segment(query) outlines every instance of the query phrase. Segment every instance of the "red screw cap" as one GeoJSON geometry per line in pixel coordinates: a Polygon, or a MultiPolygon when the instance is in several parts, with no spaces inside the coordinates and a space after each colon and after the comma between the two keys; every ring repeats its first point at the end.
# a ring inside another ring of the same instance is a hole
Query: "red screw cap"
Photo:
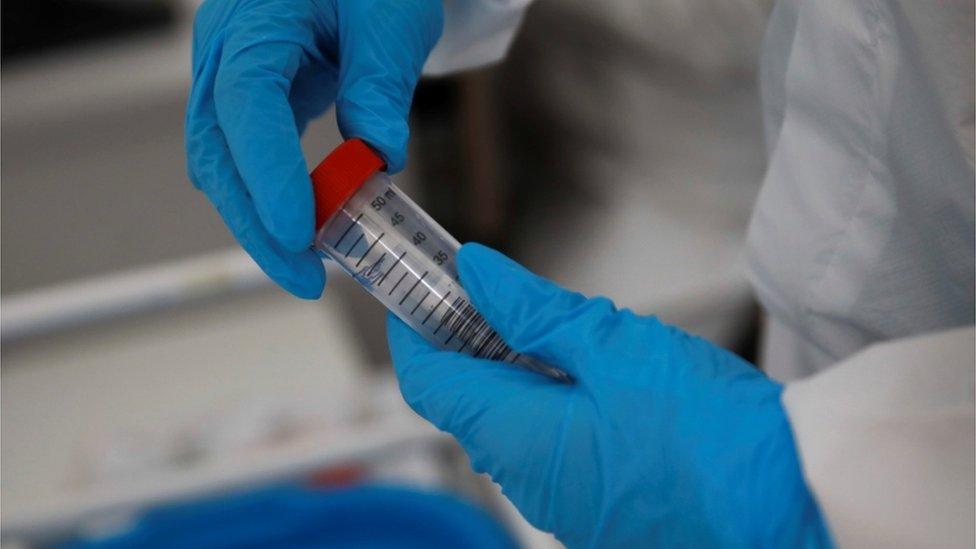
{"type": "Polygon", "coordinates": [[[383,159],[360,139],[351,139],[344,142],[331,152],[311,173],[316,209],[316,229],[318,230],[371,176],[385,167],[383,159]]]}

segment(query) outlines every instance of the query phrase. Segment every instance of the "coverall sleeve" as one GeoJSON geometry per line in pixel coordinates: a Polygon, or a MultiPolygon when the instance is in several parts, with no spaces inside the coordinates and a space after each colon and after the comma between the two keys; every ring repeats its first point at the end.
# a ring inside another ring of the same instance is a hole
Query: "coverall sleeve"
{"type": "Polygon", "coordinates": [[[435,76],[460,70],[474,68],[499,61],[504,57],[521,23],[525,10],[532,0],[444,0],[444,26],[441,38],[429,56],[424,68],[424,75],[435,76]]]}
{"type": "Polygon", "coordinates": [[[974,327],[969,327],[875,345],[819,374],[788,385],[782,397],[794,431],[808,485],[817,497],[836,542],[842,547],[974,547],[974,541],[974,406],[974,327]]]}

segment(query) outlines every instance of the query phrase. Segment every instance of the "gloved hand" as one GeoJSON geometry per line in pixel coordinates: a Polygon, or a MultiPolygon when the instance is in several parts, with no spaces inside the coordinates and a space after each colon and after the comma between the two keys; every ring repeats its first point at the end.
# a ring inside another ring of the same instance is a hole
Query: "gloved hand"
{"type": "Polygon", "coordinates": [[[193,44],[193,80],[186,116],[186,141],[189,177],[207,195],[241,245],[273,280],[298,297],[313,298],[320,296],[326,276],[320,259],[309,249],[314,235],[314,209],[311,183],[298,139],[308,122],[336,102],[339,130],[345,138],[361,137],[381,153],[391,174],[405,165],[408,112],[414,88],[428,54],[439,38],[443,21],[441,0],[207,0],[196,14],[193,44]]]}
{"type": "Polygon", "coordinates": [[[803,480],[791,429],[780,401],[781,387],[733,354],[654,319],[615,308],[611,301],[568,292],[484,246],[468,244],[457,255],[461,281],[477,309],[515,350],[535,356],[572,374],[577,382],[570,386],[505,364],[434,349],[391,314],[387,333],[402,393],[412,408],[439,428],[455,436],[468,453],[475,471],[488,473],[529,522],[572,547],[785,547],[830,545],[830,539],[816,505],[803,480]]]}

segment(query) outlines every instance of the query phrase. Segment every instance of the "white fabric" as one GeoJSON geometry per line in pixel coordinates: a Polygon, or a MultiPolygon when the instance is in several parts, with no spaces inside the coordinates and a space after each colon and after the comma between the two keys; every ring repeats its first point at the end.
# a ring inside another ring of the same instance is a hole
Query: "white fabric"
{"type": "MultiPolygon", "coordinates": [[[[798,363],[787,361],[766,365],[772,376],[791,380],[803,372],[818,371],[872,343],[971,323],[974,316],[974,216],[973,125],[974,5],[971,0],[948,0],[934,4],[915,0],[816,1],[782,0],[776,5],[767,28],[762,65],[762,88],[770,165],[749,232],[752,280],[766,308],[795,334],[804,334],[798,343],[815,347],[820,360],[798,363]]],[[[445,0],[445,32],[424,69],[430,75],[492,63],[504,56],[530,0],[445,0]]]]}
{"type": "Polygon", "coordinates": [[[976,542],[974,476],[974,371],[976,331],[970,327],[876,345],[811,378],[788,385],[783,398],[802,458],[804,473],[828,521],[833,536],[841,547],[973,547],[976,542]]]}
{"type": "Polygon", "coordinates": [[[444,0],[444,26],[441,38],[427,59],[423,71],[425,75],[435,76],[460,70],[473,68],[496,62],[503,58],[521,23],[526,7],[532,0],[444,0]]]}
{"type": "Polygon", "coordinates": [[[767,28],[762,67],[762,87],[769,158],[768,170],[749,232],[749,256],[754,286],[769,313],[821,352],[797,353],[798,362],[782,361],[765,365],[773,377],[791,379],[804,372],[822,369],[872,343],[973,323],[974,311],[974,260],[973,75],[974,53],[972,0],[957,0],[934,3],[916,1],[785,0],[776,5],[767,28]]]}
{"type": "Polygon", "coordinates": [[[780,382],[785,383],[805,378],[817,373],[826,365],[835,363],[829,355],[819,347],[811,343],[785,323],[767,315],[763,331],[760,350],[759,363],[767,375],[780,382]]]}

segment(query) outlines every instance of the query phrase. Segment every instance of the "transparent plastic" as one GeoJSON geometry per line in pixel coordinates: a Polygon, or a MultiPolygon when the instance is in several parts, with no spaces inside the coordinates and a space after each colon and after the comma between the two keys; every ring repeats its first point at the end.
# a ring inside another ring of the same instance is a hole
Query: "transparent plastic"
{"type": "Polygon", "coordinates": [[[380,172],[369,178],[323,225],[316,237],[316,248],[335,261],[393,313],[438,348],[467,353],[475,357],[508,362],[561,381],[569,381],[570,377],[560,370],[512,350],[474,308],[459,281],[455,259],[460,244],[397,187],[386,174],[380,172]]]}

